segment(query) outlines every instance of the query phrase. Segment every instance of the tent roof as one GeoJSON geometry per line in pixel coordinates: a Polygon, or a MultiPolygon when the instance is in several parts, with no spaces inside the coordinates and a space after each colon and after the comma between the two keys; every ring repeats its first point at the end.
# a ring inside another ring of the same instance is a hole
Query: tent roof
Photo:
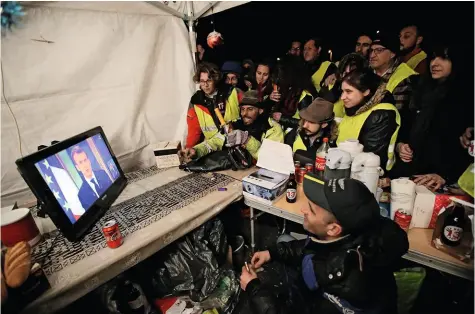
{"type": "Polygon", "coordinates": [[[92,9],[88,1],[26,1],[21,3],[26,6],[37,6],[70,9],[88,10],[120,12],[124,13],[162,15],[176,16],[186,20],[190,19],[195,20],[201,17],[205,17],[249,2],[250,1],[132,1],[99,1],[95,2],[92,9]]]}

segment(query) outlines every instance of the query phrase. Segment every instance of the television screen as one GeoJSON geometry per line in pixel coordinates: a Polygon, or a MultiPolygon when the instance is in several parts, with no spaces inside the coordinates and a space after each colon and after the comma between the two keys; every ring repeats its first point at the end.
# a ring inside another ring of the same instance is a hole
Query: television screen
{"type": "Polygon", "coordinates": [[[71,241],[79,240],[100,218],[109,208],[125,187],[126,179],[109,144],[101,127],[97,127],[35,152],[16,161],[20,173],[38,199],[40,205],[64,235],[71,241]]]}
{"type": "Polygon", "coordinates": [[[97,201],[119,176],[117,167],[101,135],[97,134],[68,148],[61,151],[34,164],[68,218],[73,224],[80,219],[83,214],[97,201]]]}

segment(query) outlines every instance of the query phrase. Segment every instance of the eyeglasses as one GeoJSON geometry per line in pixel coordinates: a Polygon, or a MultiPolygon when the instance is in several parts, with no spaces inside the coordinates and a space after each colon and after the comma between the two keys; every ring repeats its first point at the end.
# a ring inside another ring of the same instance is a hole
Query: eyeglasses
{"type": "Polygon", "coordinates": [[[296,47],[292,47],[291,50],[292,51],[299,51],[302,49],[300,47],[294,48],[296,47]]]}
{"type": "Polygon", "coordinates": [[[213,81],[210,79],[206,80],[208,81],[204,81],[200,80],[200,85],[210,85],[213,81]]]}
{"type": "Polygon", "coordinates": [[[381,47],[379,48],[371,49],[371,47],[368,51],[370,56],[374,51],[375,55],[378,55],[384,51],[388,49],[387,48],[381,47]]]}

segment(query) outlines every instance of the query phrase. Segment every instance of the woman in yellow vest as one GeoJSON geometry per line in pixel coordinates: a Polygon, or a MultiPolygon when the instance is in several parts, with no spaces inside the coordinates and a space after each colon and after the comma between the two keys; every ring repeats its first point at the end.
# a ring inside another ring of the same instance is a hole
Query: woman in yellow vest
{"type": "Polygon", "coordinates": [[[274,108],[274,112],[272,116],[276,121],[285,128],[294,128],[298,127],[300,117],[298,111],[309,106],[312,102],[317,94],[318,94],[313,85],[311,79],[303,61],[299,59],[291,58],[285,64],[279,67],[276,82],[278,90],[272,92],[269,98],[275,102],[274,108]]]}
{"type": "Polygon", "coordinates": [[[341,100],[343,101],[345,109],[345,115],[339,126],[339,132],[337,144],[350,139],[357,139],[364,147],[364,152],[372,152],[378,155],[381,161],[381,167],[390,170],[394,163],[394,147],[401,122],[399,114],[395,106],[392,104],[394,100],[391,94],[387,92],[385,84],[381,84],[381,79],[369,69],[368,69],[363,71],[352,71],[343,78],[341,100]]]}
{"type": "Polygon", "coordinates": [[[214,111],[217,107],[224,118],[225,122],[229,122],[239,118],[239,103],[242,98],[242,93],[239,89],[227,84],[219,84],[221,79],[221,74],[217,66],[208,62],[203,62],[198,65],[194,78],[195,82],[200,84],[200,90],[193,95],[190,102],[190,107],[187,113],[187,126],[188,126],[185,150],[181,152],[185,159],[189,159],[201,155],[206,155],[210,141],[214,147],[222,147],[225,139],[223,134],[219,133],[219,122],[214,111]]]}

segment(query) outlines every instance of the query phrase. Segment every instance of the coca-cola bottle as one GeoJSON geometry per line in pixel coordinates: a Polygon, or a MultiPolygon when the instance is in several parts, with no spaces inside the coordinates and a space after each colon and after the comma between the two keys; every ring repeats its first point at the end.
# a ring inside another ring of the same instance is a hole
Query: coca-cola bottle
{"type": "Polygon", "coordinates": [[[315,168],[315,173],[319,178],[323,178],[324,176],[324,172],[326,164],[326,157],[329,149],[328,138],[324,138],[322,144],[318,149],[316,153],[315,168]]]}
{"type": "Polygon", "coordinates": [[[295,179],[295,175],[292,173],[291,172],[289,181],[287,184],[286,195],[286,199],[288,203],[295,203],[297,199],[297,184],[295,179]]]}
{"type": "Polygon", "coordinates": [[[452,212],[446,218],[444,222],[442,231],[441,236],[441,241],[445,244],[449,246],[453,246],[454,247],[460,244],[463,237],[463,231],[465,220],[465,211],[462,206],[456,205],[452,212]]]}

